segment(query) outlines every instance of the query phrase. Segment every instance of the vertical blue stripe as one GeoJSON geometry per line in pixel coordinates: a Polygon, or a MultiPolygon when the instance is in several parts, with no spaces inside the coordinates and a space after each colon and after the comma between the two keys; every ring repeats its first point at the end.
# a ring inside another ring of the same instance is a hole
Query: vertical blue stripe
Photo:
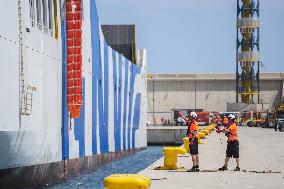
{"type": "Polygon", "coordinates": [[[93,154],[97,154],[97,106],[98,100],[97,96],[98,88],[98,69],[100,61],[100,37],[99,26],[99,22],[96,5],[96,2],[92,0],[91,2],[90,0],[90,11],[91,31],[91,35],[92,55],[92,152],[93,154]]]}
{"type": "Polygon", "coordinates": [[[136,148],[135,141],[136,135],[136,131],[139,127],[140,123],[140,116],[141,100],[141,93],[138,93],[136,96],[134,110],[133,124],[132,133],[132,148],[136,148]]]}
{"type": "Polygon", "coordinates": [[[127,107],[128,91],[128,71],[129,63],[126,59],[125,64],[125,77],[124,94],[124,102],[123,119],[123,150],[126,150],[126,121],[127,111],[127,107]]]}
{"type": "Polygon", "coordinates": [[[66,71],[67,67],[66,58],[66,23],[63,19],[62,21],[61,25],[62,49],[62,125],[61,129],[62,143],[62,160],[66,160],[69,159],[69,140],[68,121],[68,116],[67,101],[66,96],[67,98],[66,83],[67,78],[66,71]]]}
{"type": "Polygon", "coordinates": [[[100,147],[101,153],[107,153],[109,148],[108,147],[108,90],[108,77],[109,73],[108,66],[108,46],[105,42],[104,44],[104,70],[102,70],[102,65],[101,66],[99,70],[100,72],[100,76],[102,76],[102,71],[104,72],[104,78],[100,77],[101,78],[99,86],[99,110],[100,134],[100,147]],[[104,88],[104,94],[103,92],[102,88],[103,90],[104,88]],[[102,86],[102,85],[104,85],[103,89],[102,86]]]}
{"type": "MultiPolygon", "coordinates": [[[[137,74],[141,74],[142,69],[140,69],[142,68],[135,65],[136,64],[131,63],[131,72],[130,81],[129,98],[129,109],[128,126],[128,149],[131,148],[135,148],[135,128],[137,127],[133,121],[132,136],[132,142],[130,140],[131,121],[132,117],[137,116],[136,114],[135,116],[135,109],[134,112],[134,116],[133,116],[132,112],[132,108],[134,93],[134,87],[137,74]],[[132,144],[132,147],[131,145],[132,144]]],[[[140,109],[139,111],[139,117],[140,115],[140,109]]],[[[140,96],[139,98],[141,98],[140,96]]],[[[141,97],[141,94],[140,95],[141,97]]],[[[140,117],[139,118],[140,120],[140,117]]],[[[139,122],[138,123],[139,125],[139,122]]]]}
{"type": "Polygon", "coordinates": [[[102,130],[103,124],[103,114],[104,116],[103,111],[103,88],[102,84],[103,86],[102,75],[102,63],[100,60],[99,64],[98,73],[98,110],[99,118],[98,116],[99,122],[99,133],[100,137],[99,135],[100,145],[100,149],[101,151],[103,147],[103,143],[102,143],[104,139],[102,138],[103,132],[103,128],[102,130]]]}
{"type": "Polygon", "coordinates": [[[128,138],[127,136],[128,140],[128,148],[131,148],[130,143],[131,145],[130,136],[131,125],[132,113],[132,108],[133,98],[134,90],[134,86],[136,75],[137,73],[136,68],[134,64],[131,64],[130,69],[130,81],[129,98],[129,106],[128,123],[128,138]]]}
{"type": "Polygon", "coordinates": [[[118,94],[117,77],[117,65],[116,54],[114,50],[112,51],[113,61],[113,81],[114,89],[113,87],[114,93],[114,133],[115,147],[115,151],[120,151],[121,149],[121,139],[120,124],[118,124],[118,109],[117,104],[118,102],[117,98],[118,94]]]}
{"type": "Polygon", "coordinates": [[[131,65],[130,68],[130,81],[129,98],[129,105],[128,110],[129,108],[128,121],[128,128],[127,126],[128,132],[127,138],[128,144],[128,148],[129,150],[131,146],[130,145],[130,133],[131,127],[132,111],[133,96],[134,90],[134,82],[136,70],[135,69],[134,64],[129,64],[131,65]]]}
{"type": "MultiPolygon", "coordinates": [[[[122,125],[121,127],[122,114],[121,110],[122,104],[122,93],[121,95],[122,89],[122,57],[120,54],[118,64],[119,79],[118,82],[118,120],[117,125],[118,123],[119,134],[121,134],[121,129],[122,125]]],[[[121,143],[121,135],[119,136],[120,140],[120,145],[121,143]]],[[[120,148],[121,150],[121,145],[120,148]]]]}
{"type": "Polygon", "coordinates": [[[85,78],[83,78],[83,86],[82,90],[83,94],[83,102],[81,108],[80,117],[75,119],[74,120],[74,130],[75,140],[79,141],[79,155],[80,157],[84,157],[85,155],[85,96],[86,92],[85,87],[85,78]]]}

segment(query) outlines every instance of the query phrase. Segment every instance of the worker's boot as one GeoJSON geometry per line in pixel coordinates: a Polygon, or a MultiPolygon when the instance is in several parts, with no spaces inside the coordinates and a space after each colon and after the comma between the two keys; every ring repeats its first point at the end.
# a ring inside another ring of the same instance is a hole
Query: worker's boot
{"type": "Polygon", "coordinates": [[[240,171],[240,169],[241,168],[237,167],[233,170],[236,171],[240,171]]]}
{"type": "Polygon", "coordinates": [[[199,166],[200,165],[196,165],[195,167],[195,171],[198,172],[200,171],[199,166]]]}
{"type": "Polygon", "coordinates": [[[196,172],[196,167],[194,165],[191,169],[187,170],[187,172],[196,172]]]}
{"type": "Polygon", "coordinates": [[[227,166],[224,166],[218,169],[219,171],[223,171],[228,170],[227,166]]]}

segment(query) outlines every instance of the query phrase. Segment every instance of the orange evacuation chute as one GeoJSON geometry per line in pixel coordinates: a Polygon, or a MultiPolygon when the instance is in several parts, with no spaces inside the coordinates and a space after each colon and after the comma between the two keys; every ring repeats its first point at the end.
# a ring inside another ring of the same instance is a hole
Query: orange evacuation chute
{"type": "Polygon", "coordinates": [[[82,4],[81,0],[66,0],[66,19],[67,25],[66,23],[67,39],[67,101],[68,109],[70,113],[70,118],[76,118],[80,117],[80,113],[82,104],[82,4]]]}

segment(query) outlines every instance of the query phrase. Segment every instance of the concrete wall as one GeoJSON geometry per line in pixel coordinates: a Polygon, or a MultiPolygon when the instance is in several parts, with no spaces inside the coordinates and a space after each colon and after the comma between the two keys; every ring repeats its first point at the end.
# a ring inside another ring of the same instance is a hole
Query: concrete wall
{"type": "Polygon", "coordinates": [[[186,135],[187,129],[188,128],[183,126],[183,127],[163,126],[156,126],[152,127],[148,127],[147,130],[147,141],[148,145],[152,145],[171,144],[179,144],[183,143],[183,140],[182,140],[186,135]]]}
{"type": "MultiPolygon", "coordinates": [[[[154,115],[157,123],[159,124],[162,117],[171,119],[173,115],[171,112],[172,109],[204,109],[204,111],[216,111],[220,112],[227,111],[227,103],[232,103],[236,101],[235,88],[235,74],[160,74],[148,75],[148,85],[147,89],[148,93],[148,121],[153,122],[153,108],[154,110],[154,115]],[[195,93],[196,95],[196,102],[195,99],[195,93]],[[154,96],[152,95],[154,90],[154,96]]],[[[260,81],[261,92],[260,99],[261,103],[267,103],[266,107],[270,108],[275,105],[281,102],[283,83],[284,73],[265,73],[261,75],[261,83],[260,81]]]]}

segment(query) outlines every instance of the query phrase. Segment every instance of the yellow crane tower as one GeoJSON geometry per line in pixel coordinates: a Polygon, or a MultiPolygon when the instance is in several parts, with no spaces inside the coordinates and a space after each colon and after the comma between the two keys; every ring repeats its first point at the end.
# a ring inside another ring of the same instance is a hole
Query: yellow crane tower
{"type": "Polygon", "coordinates": [[[259,0],[237,0],[237,41],[236,64],[236,102],[239,102],[241,96],[241,102],[246,103],[255,103],[255,96],[257,96],[257,101],[259,104],[259,97],[260,93],[259,80],[260,55],[259,50],[259,33],[260,29],[259,12],[259,0]]]}

